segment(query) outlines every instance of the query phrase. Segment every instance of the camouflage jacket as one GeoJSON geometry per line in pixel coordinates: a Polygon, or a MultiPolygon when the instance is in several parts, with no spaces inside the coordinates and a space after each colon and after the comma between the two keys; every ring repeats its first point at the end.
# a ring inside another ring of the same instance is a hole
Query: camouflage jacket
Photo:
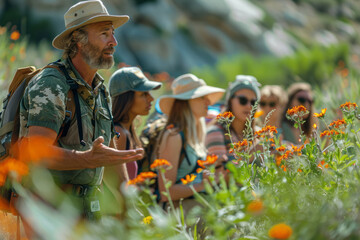
{"type": "MultiPolygon", "coordinates": [[[[58,133],[65,118],[66,104],[69,100],[68,94],[70,87],[66,81],[66,77],[59,70],[52,68],[46,68],[31,80],[25,91],[23,98],[20,104],[20,138],[27,135],[29,126],[38,126],[50,128],[58,133]]],[[[110,113],[108,111],[106,103],[110,105],[109,95],[103,84],[104,81],[97,73],[93,81],[94,88],[90,86],[85,82],[72,64],[70,59],[62,60],[69,74],[79,85],[78,91],[81,113],[83,132],[83,137],[86,145],[82,146],[80,142],[77,124],[76,117],[72,118],[68,132],[66,136],[61,137],[58,141],[59,146],[66,149],[83,151],[90,149],[94,140],[100,136],[104,136],[104,145],[109,145],[110,140],[113,136],[113,132],[110,113]],[[100,88],[105,88],[106,99],[101,92],[100,88]]],[[[101,167],[93,169],[87,169],[63,171],[50,170],[56,182],[60,184],[76,184],[99,185],[102,179],[104,168],[101,167]]]]}

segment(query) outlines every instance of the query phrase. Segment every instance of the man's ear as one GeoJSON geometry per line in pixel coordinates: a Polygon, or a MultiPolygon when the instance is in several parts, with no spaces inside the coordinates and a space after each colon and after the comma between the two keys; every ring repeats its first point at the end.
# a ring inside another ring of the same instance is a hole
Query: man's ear
{"type": "Polygon", "coordinates": [[[78,49],[81,49],[83,46],[84,45],[80,42],[77,42],[76,44],[78,49]]]}

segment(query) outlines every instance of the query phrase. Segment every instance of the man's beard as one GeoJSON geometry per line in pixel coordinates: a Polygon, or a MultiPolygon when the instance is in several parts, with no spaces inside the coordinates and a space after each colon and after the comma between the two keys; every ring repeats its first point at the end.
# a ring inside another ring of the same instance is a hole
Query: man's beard
{"type": "Polygon", "coordinates": [[[108,47],[102,50],[98,47],[88,42],[81,51],[81,55],[83,56],[84,60],[91,68],[98,69],[107,69],[111,68],[114,64],[114,60],[113,57],[106,57],[106,58],[103,56],[105,51],[109,52],[109,51],[113,52],[115,51],[113,47],[108,47]]]}

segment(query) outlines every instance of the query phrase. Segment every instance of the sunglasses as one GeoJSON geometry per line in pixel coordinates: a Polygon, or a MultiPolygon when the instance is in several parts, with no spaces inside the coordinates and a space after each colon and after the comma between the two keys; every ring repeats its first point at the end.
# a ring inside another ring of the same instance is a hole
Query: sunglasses
{"type": "Polygon", "coordinates": [[[254,106],[257,100],[255,99],[251,99],[251,100],[244,96],[240,95],[241,96],[235,96],[233,97],[238,99],[240,104],[244,106],[248,104],[249,101],[251,105],[254,106]]]}
{"type": "Polygon", "coordinates": [[[260,102],[260,106],[262,107],[266,107],[267,105],[272,108],[276,106],[278,104],[275,102],[260,102]]]}
{"type": "Polygon", "coordinates": [[[310,104],[314,103],[312,102],[314,101],[304,97],[298,97],[297,100],[299,103],[304,104],[307,102],[310,104]]]}

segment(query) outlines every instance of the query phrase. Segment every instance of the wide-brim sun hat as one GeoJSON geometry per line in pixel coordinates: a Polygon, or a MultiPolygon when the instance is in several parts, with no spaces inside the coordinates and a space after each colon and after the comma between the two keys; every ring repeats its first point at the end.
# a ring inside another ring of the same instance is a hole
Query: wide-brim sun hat
{"type": "Polygon", "coordinates": [[[176,99],[181,100],[188,100],[197,98],[205,96],[208,96],[211,105],[215,104],[215,103],[221,99],[224,94],[225,90],[220,88],[209,86],[205,83],[205,81],[199,78],[192,74],[185,74],[180,76],[174,80],[171,87],[172,89],[172,95],[164,95],[159,98],[159,106],[162,112],[166,114],[170,113],[174,102],[176,99]]]}
{"type": "Polygon", "coordinates": [[[129,20],[129,16],[125,15],[110,15],[107,10],[103,4],[100,0],[92,0],[88,1],[82,1],[74,5],[66,12],[64,16],[65,26],[66,29],[61,33],[55,37],[52,43],[53,46],[58,49],[65,49],[65,41],[73,31],[82,27],[83,26],[93,23],[110,21],[115,29],[119,27],[125,23],[129,20]]]}
{"type": "Polygon", "coordinates": [[[111,75],[109,82],[109,91],[111,97],[115,97],[126,92],[131,91],[139,91],[144,92],[161,88],[162,83],[154,81],[149,80],[138,67],[126,67],[119,69],[111,75]]]}

